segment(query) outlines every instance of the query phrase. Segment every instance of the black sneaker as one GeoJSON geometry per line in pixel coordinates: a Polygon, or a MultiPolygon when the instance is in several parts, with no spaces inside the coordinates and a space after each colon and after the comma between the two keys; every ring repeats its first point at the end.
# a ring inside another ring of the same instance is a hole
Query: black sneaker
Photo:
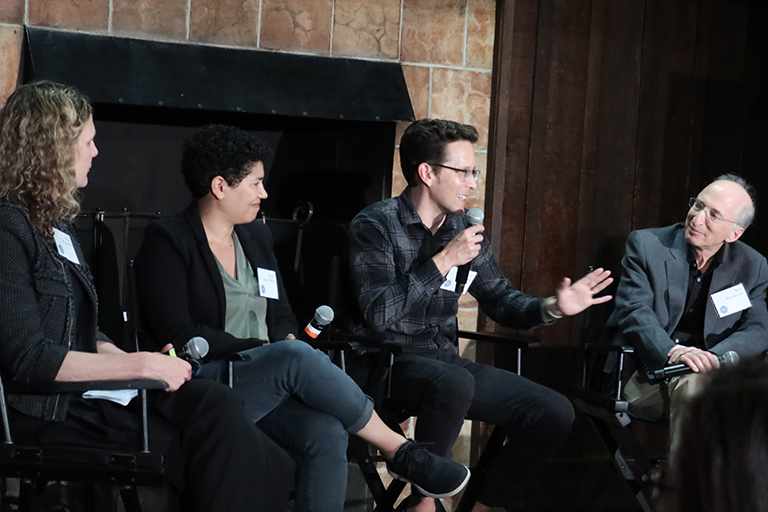
{"type": "Polygon", "coordinates": [[[470,477],[470,471],[466,466],[429,452],[425,447],[425,443],[417,443],[408,439],[397,451],[392,461],[387,462],[387,470],[392,477],[409,483],[425,496],[436,498],[445,498],[455,495],[464,488],[470,477]]]}

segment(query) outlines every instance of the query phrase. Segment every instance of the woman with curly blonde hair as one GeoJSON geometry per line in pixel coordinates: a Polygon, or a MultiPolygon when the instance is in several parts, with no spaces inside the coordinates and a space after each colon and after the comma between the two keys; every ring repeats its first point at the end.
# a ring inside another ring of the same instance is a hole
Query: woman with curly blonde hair
{"type": "MultiPolygon", "coordinates": [[[[234,391],[213,381],[191,378],[191,366],[184,360],[156,352],[124,353],[97,328],[98,309],[95,287],[70,221],[77,211],[76,190],[87,185],[91,162],[98,152],[94,143],[95,129],[89,103],[74,89],[48,81],[21,86],[11,95],[0,114],[0,371],[7,382],[39,387],[57,381],[125,380],[143,378],[165,381],[168,392],[151,391],[150,449],[163,455],[167,479],[182,496],[182,509],[200,512],[215,510],[281,512],[287,509],[292,466],[286,455],[248,420],[234,391]]],[[[11,431],[17,442],[50,445],[60,444],[136,449],[140,419],[134,402],[124,406],[108,400],[92,400],[78,393],[47,393],[30,394],[8,393],[7,400],[11,431]]]]}
{"type": "Polygon", "coordinates": [[[9,101],[3,111],[3,123],[0,127],[0,138],[3,142],[0,148],[0,197],[25,208],[29,213],[36,227],[49,239],[53,236],[52,226],[59,219],[72,219],[80,209],[75,196],[77,189],[86,185],[90,160],[98,154],[93,141],[95,130],[92,118],[92,107],[84,97],[75,89],[51,82],[43,81],[25,89],[14,101],[9,101]],[[76,169],[74,155],[79,152],[89,155],[88,168],[76,169]],[[86,135],[81,145],[77,145],[81,132],[86,135]]]}

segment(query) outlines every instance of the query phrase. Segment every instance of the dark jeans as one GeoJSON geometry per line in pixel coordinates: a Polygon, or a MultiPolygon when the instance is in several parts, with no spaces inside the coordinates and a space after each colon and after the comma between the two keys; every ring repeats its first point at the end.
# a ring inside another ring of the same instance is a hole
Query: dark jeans
{"type": "MultiPolygon", "coordinates": [[[[326,354],[299,340],[285,340],[245,351],[252,360],[235,363],[234,389],[244,400],[246,414],[292,455],[297,465],[295,511],[303,512],[339,511],[343,509],[346,494],[348,433],[356,433],[368,423],[373,413],[373,404],[352,379],[333,364],[326,354]]],[[[206,378],[221,380],[224,368],[222,362],[212,362],[204,365],[199,375],[206,378]]]]}
{"type": "MultiPolygon", "coordinates": [[[[201,379],[187,382],[176,392],[152,392],[150,415],[150,450],[163,452],[167,478],[182,495],[182,510],[203,511],[284,512],[287,508],[293,464],[284,452],[245,417],[239,397],[226,386],[201,379]]],[[[14,411],[9,411],[16,441],[55,445],[59,444],[121,448],[126,446],[123,434],[132,430],[137,442],[139,418],[133,411],[137,398],[127,408],[105,400],[88,408],[88,415],[95,411],[97,421],[73,416],[62,422],[50,422],[30,417],[14,411]]],[[[135,443],[128,443],[128,448],[136,449],[135,443]]]]}
{"type": "Polygon", "coordinates": [[[569,433],[574,417],[574,412],[569,400],[561,394],[507,371],[476,363],[445,351],[436,351],[421,355],[405,354],[397,356],[393,369],[391,397],[387,405],[408,415],[417,415],[416,440],[434,443],[431,451],[447,457],[458,436],[464,419],[477,420],[509,428],[510,432],[506,443],[492,463],[484,486],[479,497],[481,503],[494,507],[510,507],[513,499],[534,472],[548,459],[569,433]]]}

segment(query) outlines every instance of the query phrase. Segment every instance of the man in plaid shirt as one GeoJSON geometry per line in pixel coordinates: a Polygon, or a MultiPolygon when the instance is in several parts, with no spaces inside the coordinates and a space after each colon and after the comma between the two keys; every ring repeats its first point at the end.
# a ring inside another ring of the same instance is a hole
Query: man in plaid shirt
{"type": "MultiPolygon", "coordinates": [[[[554,322],[556,318],[577,314],[592,305],[610,300],[611,296],[593,297],[611,283],[610,272],[600,268],[574,283],[565,277],[553,298],[538,299],[514,290],[498,269],[481,226],[470,226],[465,215],[466,196],[477,187],[473,144],[479,136],[474,127],[443,120],[423,119],[408,126],[400,144],[401,167],[409,186],[400,196],[377,203],[362,210],[351,223],[346,246],[352,288],[357,297],[361,321],[357,333],[369,334],[403,345],[403,353],[395,357],[389,405],[409,415],[417,415],[416,440],[430,442],[434,452],[447,457],[466,418],[511,428],[507,442],[493,462],[474,511],[483,511],[511,506],[512,500],[533,472],[546,461],[568,434],[574,415],[570,402],[562,395],[508,371],[478,364],[459,356],[456,341],[458,301],[462,290],[456,290],[456,267],[472,262],[467,287],[487,316],[503,325],[523,329],[554,322]]],[[[413,495],[407,506],[409,510],[435,511],[434,499],[413,495]]],[[[361,366],[351,373],[371,395],[372,374],[362,375],[361,366]]]]}

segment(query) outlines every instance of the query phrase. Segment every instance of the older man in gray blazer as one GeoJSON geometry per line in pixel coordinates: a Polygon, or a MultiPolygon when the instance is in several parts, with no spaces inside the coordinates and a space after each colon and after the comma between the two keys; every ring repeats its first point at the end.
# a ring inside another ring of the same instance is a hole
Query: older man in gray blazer
{"type": "Polygon", "coordinates": [[[761,254],[738,240],[754,217],[753,190],[741,177],[723,174],[692,199],[685,222],[662,228],[641,230],[630,233],[622,263],[624,271],[618,286],[615,309],[608,321],[608,334],[616,344],[635,347],[637,369],[624,390],[632,414],[658,421],[669,414],[674,436],[681,406],[700,386],[702,375],[718,366],[717,356],[732,350],[742,357],[757,355],[768,348],[768,313],[765,300],[768,283],[768,264],[761,254]],[[687,364],[694,373],[670,379],[660,385],[648,383],[647,373],[673,364],[687,364]]]}

